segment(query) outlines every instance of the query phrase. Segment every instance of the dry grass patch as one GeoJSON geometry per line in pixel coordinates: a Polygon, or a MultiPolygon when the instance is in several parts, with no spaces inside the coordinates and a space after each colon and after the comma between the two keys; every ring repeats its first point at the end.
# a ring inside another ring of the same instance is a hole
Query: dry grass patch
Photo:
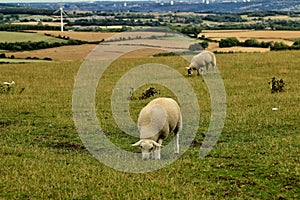
{"type": "Polygon", "coordinates": [[[6,53],[7,57],[8,56],[14,55],[17,59],[18,58],[37,57],[42,59],[46,57],[51,58],[54,60],[61,60],[59,61],[68,60],[84,60],[87,56],[97,45],[85,44],[84,45],[72,46],[64,46],[55,48],[43,49],[42,50],[26,51],[22,52],[6,53]]]}
{"type": "MultiPolygon", "coordinates": [[[[22,58],[24,59],[28,57],[37,57],[42,59],[46,57],[52,58],[54,60],[59,61],[63,61],[70,60],[68,61],[77,60],[82,60],[86,59],[86,58],[93,49],[97,47],[97,45],[85,44],[86,45],[72,46],[66,46],[54,48],[45,49],[39,50],[29,51],[10,53],[6,53],[6,55],[10,57],[12,55],[13,55],[17,58],[22,58]]],[[[156,54],[161,53],[168,52],[166,51],[161,49],[149,48],[145,48],[134,51],[133,51],[123,55],[122,58],[147,58],[151,57],[156,54]]],[[[110,55],[107,55],[103,54],[104,58],[105,57],[110,55]]]]}

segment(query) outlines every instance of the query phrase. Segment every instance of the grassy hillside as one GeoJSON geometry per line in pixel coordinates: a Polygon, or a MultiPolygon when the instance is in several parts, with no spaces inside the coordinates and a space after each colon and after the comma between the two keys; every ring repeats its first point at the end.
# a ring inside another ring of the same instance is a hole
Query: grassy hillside
{"type": "MultiPolygon", "coordinates": [[[[300,161],[299,157],[300,149],[299,121],[300,117],[299,98],[300,57],[298,51],[288,51],[286,52],[276,52],[241,54],[229,54],[217,55],[218,67],[224,80],[227,96],[227,114],[226,123],[217,145],[205,159],[199,159],[198,155],[201,142],[209,123],[210,111],[209,107],[210,101],[206,87],[199,76],[187,78],[196,91],[201,111],[201,121],[195,144],[177,161],[163,169],[151,173],[133,174],[116,171],[102,164],[86,151],[77,134],[72,117],[72,93],[74,81],[81,62],[28,63],[24,64],[0,64],[0,81],[16,81],[13,93],[0,94],[0,155],[1,159],[0,176],[0,198],[23,199],[126,199],[269,199],[296,199],[300,197],[299,185],[300,161]],[[268,83],[273,76],[284,79],[286,86],[284,92],[271,94],[268,83]],[[278,111],[272,111],[272,107],[277,107],[278,111]]],[[[97,116],[114,144],[131,151],[139,150],[130,146],[136,139],[123,134],[115,125],[110,113],[110,97],[112,88],[125,71],[139,64],[157,62],[169,65],[186,75],[184,67],[187,63],[178,57],[166,57],[162,58],[120,58],[105,74],[97,90],[97,116]]],[[[131,112],[134,119],[141,108],[150,100],[133,99],[130,105],[131,112]]],[[[161,87],[161,96],[175,96],[168,89],[161,87]]],[[[134,94],[137,98],[145,88],[141,88],[134,94]]]]}

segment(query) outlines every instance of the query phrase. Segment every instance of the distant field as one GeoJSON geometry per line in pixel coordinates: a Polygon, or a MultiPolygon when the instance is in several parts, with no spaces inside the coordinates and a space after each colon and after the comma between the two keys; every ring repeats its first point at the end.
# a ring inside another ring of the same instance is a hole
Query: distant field
{"type": "MultiPolygon", "coordinates": [[[[224,30],[212,31],[204,30],[200,35],[205,35],[205,37],[217,40],[230,37],[236,37],[241,41],[251,38],[255,38],[259,41],[272,41],[283,42],[289,45],[292,45],[294,40],[300,39],[300,31],[267,31],[235,30],[224,30]]],[[[49,41],[61,41],[61,40],[44,35],[45,33],[57,36],[59,35],[86,41],[98,41],[110,38],[119,39],[120,36],[116,33],[79,32],[71,32],[67,31],[63,32],[57,31],[34,31],[37,33],[16,33],[0,32],[0,41],[6,41],[29,40],[33,41],[33,39],[39,41],[45,39],[49,41]]],[[[37,57],[40,58],[49,57],[55,60],[84,60],[87,56],[97,45],[87,45],[73,46],[67,46],[55,48],[31,51],[6,53],[7,57],[13,55],[17,58],[37,57]]],[[[191,41],[183,41],[172,38],[169,40],[165,40],[156,41],[144,39],[145,45],[170,47],[171,51],[179,51],[181,48],[186,49],[191,43],[191,41]]],[[[265,52],[270,50],[266,48],[233,47],[231,48],[219,48],[217,43],[209,43],[209,48],[206,50],[222,52],[265,52]]],[[[124,57],[133,57],[135,56],[140,58],[145,57],[150,57],[155,54],[163,52],[162,50],[146,49],[144,51],[132,52],[124,57]]],[[[121,35],[129,39],[129,37],[134,38],[138,37],[140,33],[136,32],[134,33],[128,32],[121,35]]],[[[130,40],[126,41],[118,41],[117,43],[121,45],[140,43],[140,41],[130,40]]],[[[143,33],[144,38],[153,36],[153,33],[143,33]]],[[[163,36],[165,33],[157,33],[157,36],[163,36]]]]}
{"type": "Polygon", "coordinates": [[[44,41],[52,43],[53,42],[61,42],[66,41],[61,39],[60,39],[35,33],[14,32],[10,32],[0,31],[0,42],[24,42],[31,41],[33,42],[44,41]]]}
{"type": "Polygon", "coordinates": [[[69,46],[65,46],[54,48],[45,49],[39,50],[28,51],[20,52],[6,53],[7,57],[8,56],[14,55],[17,59],[18,58],[37,57],[42,59],[46,57],[52,58],[54,60],[84,60],[87,56],[97,45],[85,44],[86,45],[69,46]]]}
{"type": "MultiPolygon", "coordinates": [[[[7,32],[0,32],[0,42],[7,42],[35,41],[61,42],[66,40],[59,39],[49,36],[45,36],[46,33],[55,36],[60,36],[58,35],[69,37],[73,39],[88,41],[100,41],[104,39],[108,38],[114,35],[116,33],[108,33],[86,32],[75,32],[45,31],[34,31],[37,33],[29,33],[7,32]]],[[[17,58],[37,57],[42,59],[46,57],[51,58],[55,60],[84,60],[91,50],[92,50],[98,45],[90,44],[84,44],[86,45],[74,46],[65,46],[54,48],[45,49],[29,51],[20,52],[16,52],[6,53],[7,57],[13,55],[17,58]]]]}
{"type": "Polygon", "coordinates": [[[215,51],[220,52],[245,52],[249,53],[256,52],[267,52],[271,50],[268,48],[264,48],[248,47],[239,47],[239,46],[227,48],[220,48],[218,43],[209,43],[209,47],[206,49],[213,52],[215,51]]]}
{"type": "MultiPolygon", "coordinates": [[[[288,45],[292,45],[293,44],[295,40],[300,40],[300,31],[272,31],[266,30],[262,31],[246,30],[204,30],[198,35],[200,36],[205,35],[206,38],[213,39],[219,41],[223,39],[231,37],[235,37],[240,41],[244,41],[251,38],[255,39],[261,42],[263,41],[266,42],[282,42],[288,45]]],[[[266,48],[233,47],[229,48],[219,48],[218,43],[209,43],[209,45],[208,50],[212,51],[227,52],[265,52],[270,50],[266,48]]]]}
{"type": "MultiPolygon", "coordinates": [[[[155,54],[165,52],[164,50],[159,47],[169,49],[169,51],[184,51],[188,49],[189,45],[195,43],[189,39],[187,41],[172,37],[167,39],[160,40],[156,40],[144,39],[141,43],[141,40],[124,40],[118,41],[119,37],[134,38],[140,36],[141,34],[137,32],[135,33],[130,32],[119,35],[115,33],[106,33],[84,32],[71,32],[49,31],[38,31],[39,34],[43,34],[47,33],[52,35],[56,35],[67,36],[74,39],[78,39],[92,41],[97,41],[111,37],[118,40],[113,43],[115,43],[122,47],[130,45],[145,46],[145,48],[141,50],[128,53],[122,57],[129,57],[146,58],[150,57],[155,54]]],[[[87,56],[97,45],[91,44],[84,44],[86,45],[74,46],[66,46],[54,48],[44,49],[31,51],[17,52],[6,53],[7,57],[13,55],[17,58],[21,58],[34,57],[43,58],[48,57],[54,60],[84,60],[87,56]]],[[[157,34],[157,36],[162,36],[166,33],[151,33],[145,32],[141,35],[144,37],[150,37],[154,35],[152,34],[157,34]]],[[[103,55],[104,57],[107,55],[103,55]]]]}
{"type": "MultiPolygon", "coordinates": [[[[38,22],[15,22],[11,24],[24,25],[38,25],[38,22]]],[[[54,26],[59,26],[62,24],[59,22],[42,22],[43,25],[54,26]]],[[[65,22],[64,24],[66,24],[65,22]]]]}
{"type": "Polygon", "coordinates": [[[45,33],[50,34],[56,36],[60,36],[58,35],[69,37],[73,39],[76,39],[86,41],[101,41],[102,39],[106,39],[112,36],[117,33],[108,33],[90,32],[83,32],[63,31],[65,32],[57,31],[33,31],[40,35],[47,34],[45,33]]]}
{"type": "MultiPolygon", "coordinates": [[[[262,17],[264,20],[272,19],[270,20],[300,20],[300,16],[298,14],[296,17],[292,17],[285,15],[277,15],[273,16],[270,16],[262,17]]],[[[256,20],[254,19],[262,18],[260,17],[249,17],[246,15],[245,15],[240,16],[244,19],[248,19],[247,20],[255,22],[256,20]]]]}
{"type": "Polygon", "coordinates": [[[40,62],[49,62],[51,61],[41,60],[37,60],[21,59],[0,59],[0,63],[25,63],[40,62]]]}
{"type": "MultiPolygon", "coordinates": [[[[83,45],[75,46],[66,46],[54,48],[38,50],[20,52],[6,53],[7,57],[13,55],[17,58],[37,57],[42,59],[46,57],[50,57],[54,60],[60,61],[69,60],[84,60],[88,55],[97,45],[87,44],[83,45]]],[[[147,58],[152,56],[156,54],[166,52],[166,51],[160,49],[148,48],[143,48],[145,49],[140,49],[137,51],[130,52],[127,54],[122,56],[122,58],[147,58]]]]}
{"type": "Polygon", "coordinates": [[[289,45],[293,44],[293,41],[298,40],[300,40],[300,31],[270,31],[266,30],[262,31],[244,30],[204,30],[203,32],[198,35],[205,35],[207,38],[219,40],[224,38],[235,37],[241,41],[245,41],[245,40],[250,38],[254,38],[260,41],[266,41],[283,42],[289,45]]]}

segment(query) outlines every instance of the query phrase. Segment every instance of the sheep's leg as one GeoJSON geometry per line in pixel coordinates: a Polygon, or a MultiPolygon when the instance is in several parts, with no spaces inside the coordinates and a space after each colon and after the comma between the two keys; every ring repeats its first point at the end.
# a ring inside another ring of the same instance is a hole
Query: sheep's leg
{"type": "Polygon", "coordinates": [[[216,63],[215,62],[211,62],[211,65],[213,69],[214,73],[216,73],[216,63]]]}
{"type": "Polygon", "coordinates": [[[200,76],[198,75],[203,75],[203,69],[201,67],[197,70],[198,74],[196,75],[200,76]]]}
{"type": "Polygon", "coordinates": [[[154,158],[155,160],[159,160],[160,158],[160,147],[156,147],[154,151],[154,158]]]}
{"type": "Polygon", "coordinates": [[[179,154],[179,134],[177,134],[179,133],[175,134],[175,141],[174,152],[175,154],[179,154]]]}
{"type": "Polygon", "coordinates": [[[150,155],[152,159],[155,159],[155,152],[153,151],[149,153],[151,154],[150,155]]]}
{"type": "MultiPolygon", "coordinates": [[[[154,159],[156,160],[160,160],[161,158],[161,147],[157,146],[156,147],[154,151],[154,159]]],[[[160,140],[159,138],[158,142],[161,146],[163,140],[161,138],[160,140]]]]}

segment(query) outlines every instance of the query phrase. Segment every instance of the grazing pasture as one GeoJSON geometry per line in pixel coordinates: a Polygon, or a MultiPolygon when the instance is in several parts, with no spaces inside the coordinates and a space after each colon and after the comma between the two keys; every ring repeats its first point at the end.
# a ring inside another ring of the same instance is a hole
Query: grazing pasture
{"type": "MultiPolygon", "coordinates": [[[[174,163],[160,170],[148,173],[134,174],[116,171],[102,164],[86,151],[77,134],[72,117],[72,93],[74,81],[81,62],[77,61],[42,63],[0,64],[0,81],[16,81],[14,91],[6,94],[0,94],[0,155],[1,159],[0,176],[0,198],[9,199],[171,199],[299,199],[300,165],[300,137],[299,132],[300,106],[299,80],[300,74],[300,63],[299,51],[286,51],[280,52],[225,54],[216,54],[217,64],[223,78],[227,96],[227,116],[225,126],[217,145],[205,159],[198,159],[199,149],[209,123],[210,109],[210,101],[207,88],[200,77],[186,77],[196,92],[201,110],[200,126],[193,144],[187,152],[174,163]],[[284,92],[271,94],[268,83],[273,76],[284,79],[286,86],[284,92]],[[273,106],[279,110],[273,111],[273,106]]],[[[111,115],[110,103],[111,93],[116,83],[123,73],[137,65],[156,62],[168,65],[185,75],[188,64],[184,59],[176,57],[142,58],[123,57],[114,62],[104,74],[97,88],[96,101],[97,116],[104,130],[113,143],[129,151],[139,151],[130,145],[137,139],[123,133],[116,125],[111,115]]],[[[130,111],[133,119],[136,120],[138,111],[153,98],[142,100],[134,97],[130,104],[130,111]]],[[[160,91],[159,96],[175,97],[172,92],[161,86],[155,85],[160,91]]],[[[133,94],[137,98],[147,86],[143,86],[133,94]]]]}

